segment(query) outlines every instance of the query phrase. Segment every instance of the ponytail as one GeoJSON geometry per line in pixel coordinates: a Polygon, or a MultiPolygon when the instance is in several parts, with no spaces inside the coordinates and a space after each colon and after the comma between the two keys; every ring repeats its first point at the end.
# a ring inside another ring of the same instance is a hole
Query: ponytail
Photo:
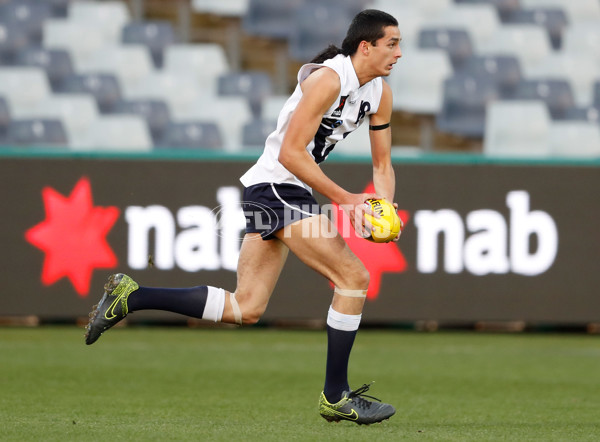
{"type": "Polygon", "coordinates": [[[334,45],[330,45],[322,51],[309,62],[312,63],[320,64],[329,59],[333,58],[338,55],[344,53],[343,50],[334,45]]]}

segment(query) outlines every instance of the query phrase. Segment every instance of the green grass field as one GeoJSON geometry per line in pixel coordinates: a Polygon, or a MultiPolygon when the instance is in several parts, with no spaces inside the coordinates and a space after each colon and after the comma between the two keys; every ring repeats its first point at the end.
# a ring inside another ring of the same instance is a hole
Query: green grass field
{"type": "Polygon", "coordinates": [[[329,424],[316,413],[318,396],[322,388],[326,345],[324,332],[262,329],[224,330],[137,327],[111,330],[90,348],[83,344],[83,330],[74,327],[0,328],[0,440],[29,441],[101,440],[284,441],[487,441],[600,441],[600,342],[598,337],[582,335],[500,335],[469,333],[419,333],[364,330],[358,335],[351,360],[350,379],[353,388],[375,379],[370,393],[396,406],[398,413],[387,422],[362,427],[348,422],[329,424]]]}

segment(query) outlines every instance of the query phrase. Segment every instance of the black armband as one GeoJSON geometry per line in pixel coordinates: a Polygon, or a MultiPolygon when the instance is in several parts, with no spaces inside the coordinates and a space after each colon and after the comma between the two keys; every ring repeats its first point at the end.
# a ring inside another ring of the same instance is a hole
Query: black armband
{"type": "Polygon", "coordinates": [[[369,130],[374,131],[383,130],[388,128],[389,126],[390,128],[390,123],[386,123],[386,124],[376,126],[370,125],[369,126],[369,130]]]}

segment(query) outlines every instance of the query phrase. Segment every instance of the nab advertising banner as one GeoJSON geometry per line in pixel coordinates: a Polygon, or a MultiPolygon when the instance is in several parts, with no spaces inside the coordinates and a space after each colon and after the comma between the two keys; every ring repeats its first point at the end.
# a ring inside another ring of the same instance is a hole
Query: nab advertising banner
{"type": "MultiPolygon", "coordinates": [[[[600,169],[599,165],[517,164],[468,161],[463,162],[415,161],[394,163],[397,180],[396,199],[405,228],[399,243],[374,244],[356,236],[331,202],[317,196],[325,212],[370,272],[371,280],[364,322],[390,323],[423,320],[467,322],[483,320],[519,320],[534,323],[587,323],[600,321],[600,235],[597,222],[600,217],[600,169]]],[[[193,159],[27,158],[0,158],[0,199],[3,214],[0,224],[2,283],[0,291],[0,316],[37,315],[44,319],[69,319],[86,315],[102,294],[104,282],[112,272],[128,273],[142,285],[180,287],[207,284],[235,291],[237,258],[246,221],[241,208],[243,191],[238,179],[252,163],[248,160],[193,159]]],[[[263,319],[324,319],[332,294],[330,283],[290,254],[263,319]]],[[[370,163],[336,161],[322,166],[329,176],[352,192],[373,191],[370,163]]],[[[166,318],[162,312],[143,312],[134,318],[166,318]]]]}

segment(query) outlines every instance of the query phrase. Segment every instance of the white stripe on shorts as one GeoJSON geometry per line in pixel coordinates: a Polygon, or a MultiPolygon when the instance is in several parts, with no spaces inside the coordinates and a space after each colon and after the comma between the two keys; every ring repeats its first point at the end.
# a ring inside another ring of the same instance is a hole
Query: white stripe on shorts
{"type": "Polygon", "coordinates": [[[288,207],[293,210],[295,210],[301,213],[309,216],[313,216],[317,214],[304,211],[297,207],[295,207],[291,205],[281,198],[275,188],[274,183],[270,183],[273,192],[277,199],[287,207],[288,207]]]}

